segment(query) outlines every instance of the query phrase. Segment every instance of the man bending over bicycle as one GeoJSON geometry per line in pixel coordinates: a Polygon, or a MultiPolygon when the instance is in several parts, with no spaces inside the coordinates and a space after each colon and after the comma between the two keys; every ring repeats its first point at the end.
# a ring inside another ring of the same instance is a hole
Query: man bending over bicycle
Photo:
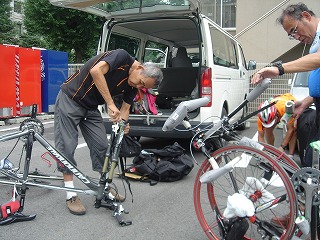
{"type": "MultiPolygon", "coordinates": [[[[98,109],[98,105],[107,104],[108,110],[108,114],[113,122],[121,121],[121,119],[128,120],[130,107],[137,92],[137,89],[146,88],[152,88],[160,83],[163,77],[161,70],[152,64],[148,63],[142,65],[131,56],[123,49],[119,49],[99,54],[90,59],[77,72],[72,75],[61,85],[61,89],[57,97],[55,107],[54,129],[55,135],[55,145],[57,149],[76,165],[74,157],[74,153],[78,143],[78,125],[90,151],[90,155],[92,162],[92,167],[94,171],[101,171],[106,153],[108,140],[102,117],[98,109]],[[114,104],[112,97],[119,94],[123,94],[123,102],[120,111],[114,104]]],[[[75,192],[67,191],[66,201],[67,207],[72,214],[81,215],[85,214],[86,210],[75,192]]],[[[63,173],[65,187],[74,188],[73,177],[72,173],[62,166],[58,166],[58,170],[63,173]]],[[[116,200],[124,200],[121,195],[115,193],[116,200]]]]}

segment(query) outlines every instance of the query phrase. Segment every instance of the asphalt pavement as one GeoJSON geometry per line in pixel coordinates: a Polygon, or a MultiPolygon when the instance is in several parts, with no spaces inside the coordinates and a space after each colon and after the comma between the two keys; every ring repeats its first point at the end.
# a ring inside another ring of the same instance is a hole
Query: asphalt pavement
{"type": "MultiPolygon", "coordinates": [[[[73,215],[67,210],[65,202],[65,191],[51,190],[33,187],[28,188],[25,204],[24,214],[38,214],[33,221],[15,223],[8,225],[0,226],[0,239],[17,240],[23,239],[46,240],[61,239],[66,240],[99,239],[124,239],[137,240],[146,239],[159,240],[166,239],[170,240],[183,239],[194,240],[207,239],[198,222],[193,205],[193,187],[196,174],[199,167],[196,165],[190,174],[179,181],[167,183],[161,182],[154,186],[149,185],[148,183],[130,180],[133,196],[131,196],[126,185],[126,191],[120,178],[113,179],[122,194],[126,194],[127,198],[123,205],[128,214],[123,217],[128,220],[132,220],[132,226],[121,227],[112,215],[112,211],[104,208],[94,209],[94,196],[79,194],[81,200],[87,208],[87,213],[82,216],[73,215]]],[[[45,155],[45,150],[35,141],[30,170],[38,169],[43,172],[58,175],[54,161],[45,155]],[[52,163],[50,168],[47,159],[52,163]]],[[[89,151],[80,134],[79,147],[76,151],[75,156],[77,160],[79,169],[89,176],[99,178],[98,174],[91,170],[91,162],[89,156],[89,151]]],[[[175,139],[159,139],[141,138],[142,148],[161,148],[167,145],[174,143],[175,139]]],[[[10,200],[12,187],[0,185],[0,203],[2,204],[10,200]]],[[[44,137],[53,145],[53,124],[52,120],[46,120],[44,137]]],[[[14,146],[15,141],[0,143],[0,159],[7,155],[14,146]]],[[[22,144],[20,140],[9,158],[18,167],[22,144]]],[[[20,125],[13,124],[0,127],[0,135],[16,130],[20,125]]],[[[251,123],[251,127],[241,133],[246,136],[251,137],[256,133],[255,125],[251,123]]],[[[276,145],[281,141],[282,129],[276,129],[276,145]]],[[[200,165],[206,159],[197,152],[195,156],[200,165]]],[[[189,149],[188,140],[177,140],[184,148],[189,149]]],[[[86,187],[76,179],[75,183],[76,187],[86,187]]],[[[62,181],[58,181],[58,185],[62,185],[62,181]]],[[[133,160],[128,158],[129,163],[133,160]]]]}

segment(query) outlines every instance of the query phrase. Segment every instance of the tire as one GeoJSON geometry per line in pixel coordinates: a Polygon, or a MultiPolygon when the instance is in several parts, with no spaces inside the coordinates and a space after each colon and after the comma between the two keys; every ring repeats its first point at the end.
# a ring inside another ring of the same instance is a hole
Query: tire
{"type": "MultiPolygon", "coordinates": [[[[280,217],[289,213],[289,222],[286,229],[280,228],[281,234],[280,239],[290,239],[295,229],[294,221],[296,217],[297,208],[295,192],[289,177],[285,170],[273,159],[272,154],[243,146],[228,146],[218,150],[211,155],[218,163],[220,168],[233,159],[244,154],[251,156],[250,164],[245,168],[235,168],[229,173],[222,176],[216,181],[204,184],[200,184],[200,177],[206,172],[212,169],[211,165],[208,159],[203,162],[196,176],[194,187],[194,206],[198,220],[203,230],[209,239],[222,239],[225,237],[222,230],[222,226],[226,226],[223,220],[216,220],[220,218],[226,220],[223,215],[227,205],[227,198],[237,192],[243,187],[247,177],[253,177],[262,183],[261,178],[267,174],[266,170],[272,170],[279,175],[284,187],[277,187],[263,183],[264,189],[273,194],[274,198],[286,195],[286,200],[278,203],[272,208],[267,208],[254,215],[261,221],[265,221],[269,224],[272,217],[280,217]]],[[[257,225],[248,221],[249,225],[248,230],[246,231],[244,239],[264,239],[258,232],[257,225]]],[[[261,197],[254,203],[255,207],[264,201],[261,197]]]]}
{"type": "Polygon", "coordinates": [[[301,168],[300,167],[294,160],[293,160],[287,155],[282,152],[277,148],[271,145],[264,143],[259,143],[262,144],[264,147],[264,151],[268,153],[277,163],[281,165],[281,167],[285,169],[287,174],[291,178],[294,173],[301,168]]]}

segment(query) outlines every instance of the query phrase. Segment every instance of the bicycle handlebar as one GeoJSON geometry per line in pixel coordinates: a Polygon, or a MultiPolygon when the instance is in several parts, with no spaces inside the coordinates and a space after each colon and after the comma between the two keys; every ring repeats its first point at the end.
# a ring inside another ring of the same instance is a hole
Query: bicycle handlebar
{"type": "Polygon", "coordinates": [[[169,117],[164,124],[162,130],[165,131],[170,131],[173,129],[182,122],[182,120],[186,117],[188,113],[198,108],[207,105],[209,102],[209,100],[206,96],[202,98],[197,99],[181,102],[179,105],[176,109],[169,117]]]}
{"type": "Polygon", "coordinates": [[[248,102],[252,102],[253,101],[257,98],[269,87],[271,83],[271,79],[269,78],[267,78],[265,79],[252,90],[248,95],[246,99],[248,102]]]}

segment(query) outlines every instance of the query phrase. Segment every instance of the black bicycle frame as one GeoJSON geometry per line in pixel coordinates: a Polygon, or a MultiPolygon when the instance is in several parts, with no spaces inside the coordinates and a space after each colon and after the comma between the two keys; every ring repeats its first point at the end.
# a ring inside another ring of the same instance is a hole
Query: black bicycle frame
{"type": "MultiPolygon", "coordinates": [[[[25,142],[26,151],[24,171],[22,179],[18,178],[22,182],[16,184],[22,186],[22,190],[24,189],[23,185],[43,187],[50,189],[65,190],[70,190],[87,194],[92,195],[96,195],[96,190],[100,187],[99,184],[94,182],[88,177],[84,174],[66,157],[48,142],[38,133],[34,131],[31,127],[30,129],[22,131],[11,133],[0,137],[0,142],[2,142],[22,137],[26,138],[26,144],[25,142]],[[30,182],[26,181],[28,176],[33,144],[36,139],[53,157],[58,164],[62,164],[74,174],[81,182],[87,186],[90,190],[62,187],[60,186],[48,185],[37,183],[30,182]]],[[[12,182],[6,181],[0,181],[0,182],[4,184],[8,184],[12,185],[12,182]]],[[[16,180],[18,179],[14,177],[12,177],[16,180]]],[[[4,173],[4,175],[8,175],[4,173]]]]}

